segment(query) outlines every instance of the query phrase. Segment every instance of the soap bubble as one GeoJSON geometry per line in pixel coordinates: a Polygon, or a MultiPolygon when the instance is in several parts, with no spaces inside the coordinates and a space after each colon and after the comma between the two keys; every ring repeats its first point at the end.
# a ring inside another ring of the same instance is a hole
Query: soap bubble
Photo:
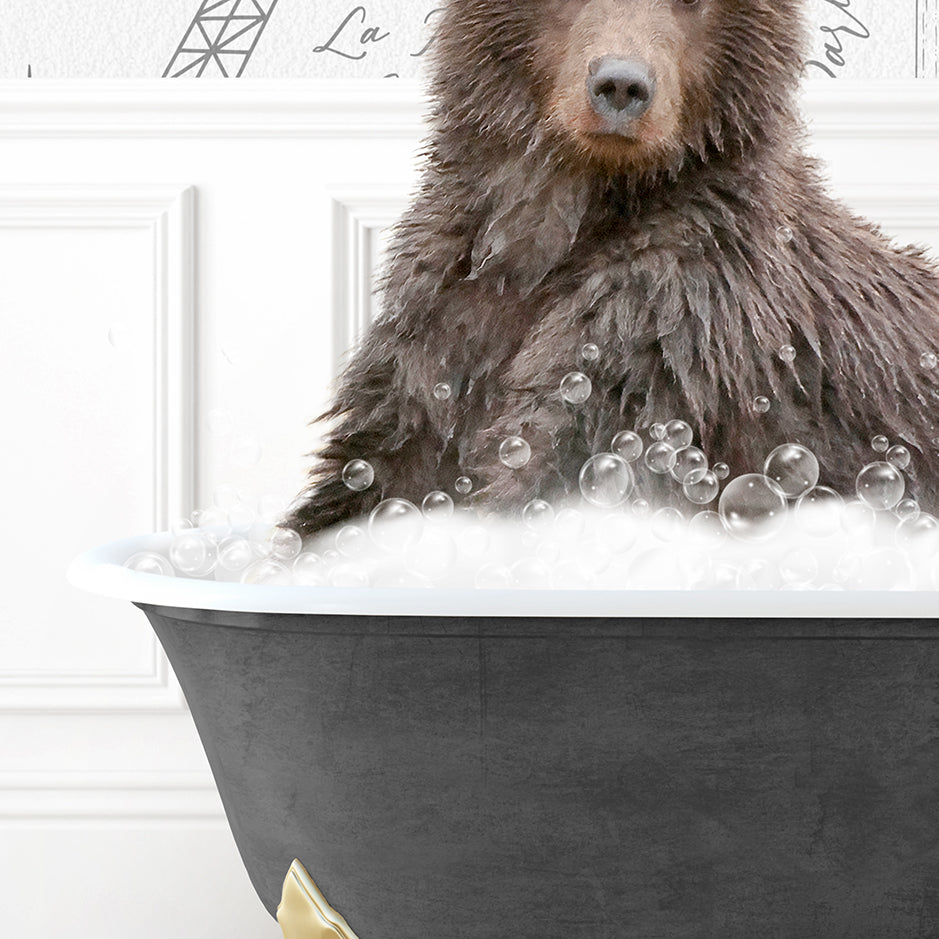
{"type": "Polygon", "coordinates": [[[716,511],[704,510],[695,514],[689,522],[688,531],[691,538],[706,547],[716,547],[726,541],[727,533],[720,516],[716,511]]]}
{"type": "Polygon", "coordinates": [[[669,420],[664,427],[664,433],[659,439],[670,446],[677,451],[690,447],[693,439],[693,432],[691,426],[683,420],[669,420]]]}
{"type": "Polygon", "coordinates": [[[240,467],[247,468],[255,466],[261,461],[262,451],[260,442],[257,436],[253,434],[246,434],[238,437],[231,443],[231,461],[240,467]]]}
{"type": "Polygon", "coordinates": [[[245,537],[235,536],[224,540],[218,545],[217,554],[218,566],[226,571],[235,572],[244,570],[254,559],[254,553],[251,544],[245,537]]]}
{"type": "Polygon", "coordinates": [[[342,480],[348,489],[355,491],[363,491],[368,489],[374,481],[374,470],[371,464],[361,459],[353,459],[344,466],[342,473],[342,480]]]}
{"type": "Polygon", "coordinates": [[[764,558],[755,558],[745,563],[738,576],[737,585],[738,589],[759,591],[776,590],[780,588],[782,581],[778,567],[764,558]]]}
{"type": "Polygon", "coordinates": [[[605,513],[599,521],[598,530],[598,537],[601,543],[611,553],[621,554],[627,551],[635,544],[639,534],[638,527],[635,522],[634,516],[620,512],[614,513],[605,513]]]}
{"type": "Polygon", "coordinates": [[[642,456],[643,450],[643,442],[640,436],[634,432],[629,430],[625,430],[620,432],[614,436],[611,446],[611,451],[623,459],[630,463],[634,462],[642,456]]]}
{"type": "Polygon", "coordinates": [[[701,587],[706,589],[719,590],[735,589],[737,587],[741,569],[735,564],[717,559],[711,560],[705,556],[704,561],[707,566],[702,567],[701,587]]]}
{"type": "Polygon", "coordinates": [[[667,432],[665,424],[658,422],[651,425],[650,430],[650,436],[657,441],[662,441],[665,437],[667,432]]]}
{"type": "Polygon", "coordinates": [[[610,553],[605,543],[594,534],[590,534],[580,543],[576,555],[568,559],[573,561],[580,566],[585,576],[589,579],[593,579],[607,570],[610,566],[611,560],[610,553]]]}
{"type": "Polygon", "coordinates": [[[368,587],[370,583],[369,575],[361,565],[348,562],[340,562],[331,568],[328,574],[329,583],[335,588],[355,589],[368,587]]]}
{"type": "Polygon", "coordinates": [[[376,575],[371,585],[377,588],[392,589],[426,589],[433,586],[429,578],[415,570],[380,570],[376,575]]]}
{"type": "Polygon", "coordinates": [[[248,532],[254,524],[256,517],[254,510],[249,506],[243,503],[238,503],[230,508],[227,514],[229,524],[233,532],[244,534],[248,532]]]}
{"type": "Polygon", "coordinates": [[[423,517],[419,509],[407,500],[399,498],[390,498],[382,502],[372,510],[368,523],[369,536],[376,545],[384,551],[395,552],[415,544],[420,537],[423,527],[423,517]]]}
{"type": "MultiPolygon", "coordinates": [[[[706,455],[697,447],[686,445],[680,448],[676,448],[675,459],[669,471],[673,479],[680,483],[684,483],[691,474],[699,471],[703,472],[708,469],[708,461],[706,455]]],[[[660,443],[669,444],[668,436],[660,443]]]]}
{"type": "Polygon", "coordinates": [[[818,574],[819,566],[818,558],[811,550],[807,550],[803,547],[788,551],[779,561],[779,572],[784,582],[791,584],[806,585],[814,581],[818,574]]]}
{"type": "Polygon", "coordinates": [[[274,558],[281,561],[291,561],[299,554],[302,548],[302,538],[297,532],[291,529],[274,527],[265,540],[270,544],[270,555],[274,558]]]}
{"type": "Polygon", "coordinates": [[[457,550],[455,542],[445,529],[433,526],[427,526],[419,540],[408,552],[407,560],[409,569],[430,579],[428,585],[444,576],[456,564],[457,550]]]}
{"type": "Polygon", "coordinates": [[[202,511],[199,518],[199,528],[208,539],[216,544],[232,533],[232,527],[227,512],[217,507],[213,506],[202,511]]]}
{"type": "Polygon", "coordinates": [[[579,475],[579,488],[585,500],[597,507],[608,508],[621,504],[630,494],[634,485],[633,473],[629,465],[623,458],[611,453],[601,453],[592,457],[584,463],[579,475]]]}
{"type": "Polygon", "coordinates": [[[336,534],[334,542],[336,550],[344,557],[351,559],[363,554],[367,548],[367,535],[358,525],[344,525],[336,534]]]}
{"type": "Polygon", "coordinates": [[[173,566],[167,558],[157,552],[147,551],[142,551],[134,554],[125,561],[123,566],[136,572],[170,577],[174,576],[173,566]]]}
{"type": "Polygon", "coordinates": [[[780,347],[778,351],[779,357],[785,362],[792,363],[796,357],[796,349],[791,345],[786,344],[780,347]]]}
{"type": "Polygon", "coordinates": [[[913,584],[913,573],[908,561],[900,551],[894,548],[879,548],[844,558],[836,566],[836,578],[842,582],[847,589],[856,590],[908,590],[913,584]]]}
{"type": "MultiPolygon", "coordinates": [[[[536,543],[535,554],[540,560],[549,565],[553,565],[557,563],[561,554],[561,549],[557,542],[553,540],[539,540],[535,534],[536,543]]],[[[525,534],[534,534],[532,531],[525,534]]]]}
{"type": "Polygon", "coordinates": [[[844,502],[841,496],[830,487],[816,486],[803,493],[796,502],[796,520],[801,529],[811,535],[818,537],[830,536],[839,530],[844,502]]]}
{"type": "Polygon", "coordinates": [[[458,540],[458,548],[461,554],[470,560],[477,560],[483,557],[489,548],[491,539],[489,531],[483,526],[479,524],[471,524],[462,531],[458,540]]]}
{"type": "Polygon", "coordinates": [[[905,469],[909,466],[911,459],[911,454],[908,448],[902,445],[894,445],[887,450],[885,460],[899,469],[905,469]]]}
{"type": "Polygon", "coordinates": [[[170,531],[175,535],[179,535],[186,531],[191,531],[194,527],[192,520],[189,518],[180,516],[174,519],[170,524],[170,531]]]}
{"type": "Polygon", "coordinates": [[[235,486],[228,484],[221,484],[213,490],[212,500],[214,506],[227,512],[236,505],[240,504],[243,500],[242,494],[235,486]]]}
{"type": "Polygon", "coordinates": [[[550,570],[543,562],[536,558],[522,558],[512,564],[510,570],[512,577],[512,586],[530,589],[545,589],[550,583],[550,570]]]}
{"type": "Polygon", "coordinates": [[[567,558],[555,565],[553,571],[553,585],[555,589],[591,589],[594,585],[594,579],[584,565],[578,559],[567,558]]]}
{"type": "Polygon", "coordinates": [[[901,500],[894,509],[894,513],[899,519],[904,520],[918,516],[921,510],[915,499],[907,498],[901,500]]]}
{"type": "Polygon", "coordinates": [[[324,558],[314,552],[305,551],[298,555],[292,563],[292,570],[296,583],[303,586],[324,586],[328,579],[328,566],[324,558]]]}
{"type": "Polygon", "coordinates": [[[771,401],[767,396],[759,395],[754,398],[752,405],[754,411],[759,414],[767,413],[771,407],[771,401]]]}
{"type": "Polygon", "coordinates": [[[568,507],[560,510],[556,515],[554,525],[555,532],[562,541],[572,542],[582,536],[586,522],[583,513],[574,508],[568,507]]]}
{"type": "Polygon", "coordinates": [[[473,485],[472,480],[466,476],[459,476],[455,482],[455,488],[458,493],[464,495],[468,494],[472,491],[473,485]]]}
{"type": "Polygon", "coordinates": [[[581,353],[585,361],[592,362],[596,361],[599,357],[600,353],[599,347],[593,343],[586,343],[582,348],[581,353]]]}
{"type": "Polygon", "coordinates": [[[887,437],[883,435],[877,435],[872,438],[871,445],[876,452],[885,452],[889,446],[889,441],[887,437]]]}
{"type": "Polygon", "coordinates": [[[651,507],[648,501],[641,498],[637,498],[631,503],[629,507],[634,516],[638,518],[644,518],[650,514],[651,507]]]}
{"type": "Polygon", "coordinates": [[[424,517],[430,520],[441,520],[449,518],[453,515],[454,509],[454,503],[452,498],[445,492],[439,490],[435,490],[427,494],[422,501],[421,509],[424,517]]]}
{"type": "Polygon", "coordinates": [[[450,384],[446,382],[438,382],[433,389],[433,397],[439,401],[444,401],[450,399],[452,392],[452,388],[450,384]]]}
{"type": "Polygon", "coordinates": [[[777,237],[780,243],[785,244],[791,243],[794,238],[794,232],[789,226],[782,226],[777,229],[777,237]]]}
{"type": "Polygon", "coordinates": [[[284,586],[291,585],[293,581],[290,570],[281,562],[271,558],[263,558],[255,561],[245,568],[241,576],[241,583],[246,584],[277,586],[284,586]]]}
{"type": "Polygon", "coordinates": [[[590,396],[592,392],[592,382],[587,376],[580,372],[574,371],[565,375],[560,384],[561,397],[570,404],[579,405],[584,403],[590,396]]]}
{"type": "Polygon", "coordinates": [[[654,473],[661,475],[668,473],[674,465],[677,458],[675,450],[663,441],[659,441],[649,446],[646,451],[645,456],[645,465],[654,473]]]}
{"type": "Polygon", "coordinates": [[[787,502],[785,497],[772,480],[761,474],[747,474],[736,478],[728,483],[720,497],[718,511],[728,531],[737,538],[748,541],[763,541],[769,539],[781,530],[786,521],[787,502]]]}
{"type": "Polygon", "coordinates": [[[905,482],[902,475],[894,465],[888,462],[874,462],[864,467],[857,476],[856,491],[859,499],[874,510],[886,510],[895,507],[904,494],[905,482]]]}
{"type": "Polygon", "coordinates": [[[684,588],[684,575],[677,560],[677,553],[673,547],[662,546],[641,552],[634,558],[630,567],[630,584],[635,588],[649,590],[671,590],[684,588]]]}
{"type": "Polygon", "coordinates": [[[170,545],[169,552],[169,558],[174,568],[182,573],[192,576],[203,576],[209,574],[215,567],[217,556],[215,546],[200,531],[195,530],[182,533],[174,538],[170,545]]]}
{"type": "Polygon", "coordinates": [[[819,463],[814,454],[803,446],[793,443],[787,443],[775,448],[766,459],[763,469],[764,475],[771,479],[785,496],[791,499],[796,499],[811,489],[817,484],[819,476],[819,463]]]}
{"type": "Polygon", "coordinates": [[[701,505],[709,503],[718,495],[720,484],[714,472],[703,469],[693,471],[686,476],[683,485],[683,492],[686,498],[693,503],[701,505]]]}
{"type": "Polygon", "coordinates": [[[924,352],[920,358],[920,364],[923,369],[930,370],[935,369],[939,363],[939,358],[934,352],[924,352]]]}
{"type": "Polygon", "coordinates": [[[513,586],[514,579],[511,571],[504,565],[493,563],[487,563],[479,568],[475,576],[475,588],[480,589],[507,589],[513,586]]]}
{"type": "Polygon", "coordinates": [[[684,532],[685,524],[683,515],[678,509],[671,507],[663,507],[654,512],[652,516],[652,533],[659,539],[666,542],[673,542],[678,540],[684,532]]]}
{"type": "Polygon", "coordinates": [[[723,462],[717,462],[712,468],[713,471],[718,480],[726,480],[730,474],[730,469],[728,464],[723,462]]]}
{"type": "Polygon", "coordinates": [[[520,436],[510,436],[503,440],[499,448],[499,459],[506,466],[512,469],[518,469],[526,465],[531,457],[531,446],[520,436]]]}
{"type": "Polygon", "coordinates": [[[918,515],[909,517],[901,521],[897,527],[895,537],[898,546],[923,557],[939,552],[939,520],[927,513],[919,513],[918,515]]]}
{"type": "Polygon", "coordinates": [[[871,533],[876,523],[876,515],[874,509],[862,501],[852,500],[845,504],[841,516],[841,527],[846,533],[856,536],[861,536],[871,533]]]}
{"type": "Polygon", "coordinates": [[[548,527],[553,521],[555,517],[554,509],[547,501],[540,499],[533,499],[524,506],[522,513],[522,519],[527,528],[533,531],[539,531],[548,527]]]}

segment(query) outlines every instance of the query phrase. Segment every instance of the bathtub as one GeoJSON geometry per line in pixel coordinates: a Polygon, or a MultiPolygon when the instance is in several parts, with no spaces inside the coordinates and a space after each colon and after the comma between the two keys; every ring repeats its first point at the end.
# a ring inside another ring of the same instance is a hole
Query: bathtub
{"type": "Polygon", "coordinates": [[[114,543],[83,555],[69,569],[76,586],[133,602],[147,614],[183,687],[245,866],[263,904],[274,916],[289,866],[298,858],[342,924],[306,934],[380,939],[756,939],[901,939],[939,935],[939,602],[935,593],[458,591],[279,588],[165,578],[128,571],[120,563],[133,552],[164,545],[167,535],[114,543]]]}

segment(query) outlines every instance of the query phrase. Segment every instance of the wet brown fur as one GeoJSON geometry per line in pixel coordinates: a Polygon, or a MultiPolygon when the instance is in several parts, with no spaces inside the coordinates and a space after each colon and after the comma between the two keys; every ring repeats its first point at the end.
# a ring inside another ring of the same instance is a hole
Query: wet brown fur
{"type": "Polygon", "coordinates": [[[477,502],[512,510],[536,495],[552,498],[575,488],[578,468],[590,454],[608,449],[615,432],[677,417],[688,420],[710,460],[728,462],[734,475],[759,470],[766,454],[780,442],[801,441],[819,455],[823,483],[850,494],[857,471],[874,458],[870,438],[882,433],[912,449],[908,487],[924,506],[936,510],[939,482],[936,421],[939,374],[920,367],[921,353],[939,350],[939,275],[919,250],[892,246],[876,229],[827,196],[819,167],[802,150],[804,131],[794,102],[803,55],[799,0],[450,0],[436,46],[433,131],[420,193],[397,227],[383,284],[383,311],[344,375],[330,415],[335,423],[288,523],[305,534],[367,511],[389,495],[419,501],[433,488],[453,492],[457,476],[471,477],[477,502]],[[587,63],[603,54],[642,56],[655,71],[659,92],[630,139],[599,135],[584,92],[587,63]],[[509,470],[498,461],[498,442],[516,432],[532,444],[533,458],[523,470],[509,470]],[[562,376],[577,368],[592,377],[593,395],[580,407],[567,406],[557,392],[562,376]],[[375,484],[363,494],[349,491],[338,478],[346,461],[364,457],[375,467],[375,484]],[[598,362],[584,363],[580,350],[589,341],[602,350],[598,362]],[[450,400],[437,401],[431,391],[442,380],[454,388],[450,400]],[[760,394],[772,399],[770,413],[757,414],[751,403],[760,394]],[[798,352],[790,365],[777,354],[788,343],[798,352]]]}

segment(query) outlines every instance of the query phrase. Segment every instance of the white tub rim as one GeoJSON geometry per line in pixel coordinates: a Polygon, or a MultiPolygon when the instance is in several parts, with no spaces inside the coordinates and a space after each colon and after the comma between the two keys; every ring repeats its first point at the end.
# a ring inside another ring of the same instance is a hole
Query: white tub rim
{"type": "Polygon", "coordinates": [[[677,618],[722,619],[742,618],[931,619],[939,619],[939,591],[857,591],[575,590],[523,589],[516,590],[388,589],[249,585],[139,573],[123,566],[123,562],[137,551],[165,550],[172,535],[164,532],[121,539],[90,549],[73,560],[66,574],[71,585],[102,596],[162,607],[251,613],[461,617],[677,618]]]}

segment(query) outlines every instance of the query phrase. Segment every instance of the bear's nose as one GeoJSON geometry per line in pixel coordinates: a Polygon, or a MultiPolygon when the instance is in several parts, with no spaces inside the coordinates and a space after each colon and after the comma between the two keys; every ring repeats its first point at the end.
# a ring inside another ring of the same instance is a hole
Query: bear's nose
{"type": "Polygon", "coordinates": [[[655,95],[656,83],[650,67],[641,60],[604,56],[592,60],[588,68],[587,89],[590,102],[595,112],[615,128],[620,128],[639,117],[649,108],[655,95]]]}

